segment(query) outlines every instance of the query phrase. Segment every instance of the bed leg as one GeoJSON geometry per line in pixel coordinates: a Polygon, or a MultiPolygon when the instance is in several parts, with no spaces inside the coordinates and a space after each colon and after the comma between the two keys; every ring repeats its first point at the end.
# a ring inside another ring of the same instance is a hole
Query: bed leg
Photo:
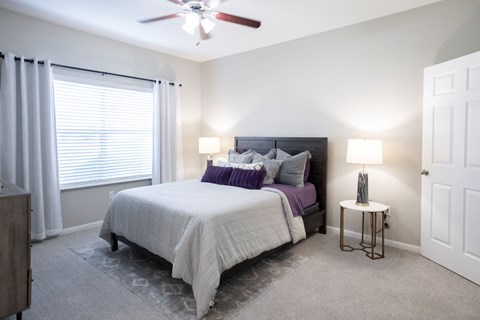
{"type": "Polygon", "coordinates": [[[319,227],[319,233],[324,234],[328,233],[327,232],[326,224],[325,224],[319,227]]]}
{"type": "Polygon", "coordinates": [[[118,249],[118,241],[117,237],[115,233],[111,233],[111,241],[112,239],[111,250],[113,251],[117,251],[118,249]]]}

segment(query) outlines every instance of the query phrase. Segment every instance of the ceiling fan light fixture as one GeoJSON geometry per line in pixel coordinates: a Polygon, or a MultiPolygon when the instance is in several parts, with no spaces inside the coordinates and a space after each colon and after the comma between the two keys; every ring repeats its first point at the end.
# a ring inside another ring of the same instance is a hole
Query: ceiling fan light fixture
{"type": "Polygon", "coordinates": [[[207,34],[214,28],[216,24],[211,21],[208,19],[204,17],[203,16],[200,22],[204,29],[207,34]]]}
{"type": "Polygon", "coordinates": [[[175,4],[182,8],[182,11],[175,13],[148,19],[139,20],[140,23],[148,23],[181,17],[185,17],[185,22],[182,28],[188,33],[195,35],[198,28],[198,33],[201,40],[207,40],[212,37],[208,34],[215,26],[214,20],[218,20],[257,29],[261,26],[261,21],[254,20],[222,12],[214,11],[212,9],[225,0],[165,0],[175,4]]]}
{"type": "Polygon", "coordinates": [[[182,27],[186,32],[191,34],[195,34],[195,31],[196,27],[192,27],[192,25],[190,25],[187,23],[185,23],[182,27]]]}
{"type": "Polygon", "coordinates": [[[185,15],[185,23],[182,27],[185,31],[191,34],[195,34],[195,30],[198,26],[200,22],[200,18],[198,14],[195,12],[190,12],[185,15]]]}

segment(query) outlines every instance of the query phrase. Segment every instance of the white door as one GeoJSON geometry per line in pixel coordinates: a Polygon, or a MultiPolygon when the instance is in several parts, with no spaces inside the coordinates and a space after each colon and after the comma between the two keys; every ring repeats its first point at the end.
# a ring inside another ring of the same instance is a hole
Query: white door
{"type": "Polygon", "coordinates": [[[421,254],[468,279],[480,285],[480,51],[460,58],[436,65],[425,69],[424,76],[423,144],[422,151],[422,162],[423,168],[422,185],[421,216],[421,254]]]}

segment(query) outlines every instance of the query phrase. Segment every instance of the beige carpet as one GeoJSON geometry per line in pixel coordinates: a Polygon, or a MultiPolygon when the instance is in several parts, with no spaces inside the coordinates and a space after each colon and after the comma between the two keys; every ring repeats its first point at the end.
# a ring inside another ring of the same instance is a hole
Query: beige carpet
{"type": "MultiPolygon", "coordinates": [[[[333,234],[325,235],[317,234],[291,248],[291,252],[310,259],[288,274],[275,285],[236,316],[234,320],[271,319],[326,319],[330,320],[373,319],[446,319],[480,320],[480,287],[417,254],[386,247],[386,259],[371,261],[361,252],[341,252],[338,247],[338,235],[333,234]]],[[[24,319],[46,320],[81,319],[89,320],[100,319],[122,319],[168,320],[166,316],[113,279],[72,252],[69,248],[81,247],[98,240],[98,230],[90,230],[45,241],[32,247],[33,283],[33,307],[24,313],[24,319]]]]}
{"type": "MultiPolygon", "coordinates": [[[[139,253],[121,242],[118,251],[112,252],[107,242],[101,240],[80,248],[71,250],[97,268],[101,270],[172,320],[196,320],[196,305],[191,286],[180,279],[171,278],[171,267],[167,266],[139,253]]],[[[287,275],[309,260],[288,250],[281,249],[250,267],[245,269],[222,282],[219,287],[215,297],[215,304],[206,315],[206,320],[218,320],[231,319],[272,288],[287,275]]]]}

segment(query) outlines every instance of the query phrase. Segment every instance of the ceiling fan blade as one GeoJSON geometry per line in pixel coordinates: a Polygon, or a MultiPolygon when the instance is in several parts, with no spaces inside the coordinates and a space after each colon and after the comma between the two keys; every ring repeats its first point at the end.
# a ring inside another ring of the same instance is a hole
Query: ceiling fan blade
{"type": "Polygon", "coordinates": [[[210,35],[206,33],[204,28],[202,24],[200,22],[199,27],[199,31],[201,41],[202,40],[208,40],[210,37],[210,35]]]}
{"type": "Polygon", "coordinates": [[[260,21],[253,20],[246,18],[229,14],[220,12],[212,12],[211,16],[216,19],[219,20],[225,21],[242,25],[254,28],[258,28],[262,25],[260,21]]]}
{"type": "Polygon", "coordinates": [[[138,20],[139,23],[149,23],[157,21],[170,19],[182,16],[184,14],[182,13],[174,13],[176,14],[172,14],[158,17],[147,19],[142,20],[138,20]]]}
{"type": "Polygon", "coordinates": [[[180,6],[183,6],[184,5],[183,1],[179,0],[166,0],[176,4],[180,6]]]}
{"type": "Polygon", "coordinates": [[[216,7],[221,3],[227,0],[206,0],[204,1],[207,6],[211,8],[215,8],[216,7]]]}

